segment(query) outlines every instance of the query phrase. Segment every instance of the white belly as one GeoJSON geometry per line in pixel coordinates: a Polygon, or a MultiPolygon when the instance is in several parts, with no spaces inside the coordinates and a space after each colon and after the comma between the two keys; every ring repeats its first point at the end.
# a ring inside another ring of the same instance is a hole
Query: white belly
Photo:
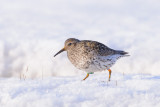
{"type": "Polygon", "coordinates": [[[82,69],[85,71],[89,73],[94,72],[100,72],[107,69],[111,69],[109,68],[112,67],[119,58],[123,56],[121,55],[111,55],[109,56],[99,56],[96,58],[94,59],[96,60],[93,60],[87,69],[82,69]]]}

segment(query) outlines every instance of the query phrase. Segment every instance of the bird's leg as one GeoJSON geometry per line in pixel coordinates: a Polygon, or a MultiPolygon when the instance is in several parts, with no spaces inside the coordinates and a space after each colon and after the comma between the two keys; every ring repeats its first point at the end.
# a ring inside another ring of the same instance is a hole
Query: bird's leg
{"type": "Polygon", "coordinates": [[[86,80],[84,79],[88,78],[89,74],[88,72],[86,76],[83,80],[86,80]]]}
{"type": "Polygon", "coordinates": [[[111,75],[111,71],[112,73],[111,69],[108,69],[109,73],[109,76],[108,81],[110,81],[111,75]]]}

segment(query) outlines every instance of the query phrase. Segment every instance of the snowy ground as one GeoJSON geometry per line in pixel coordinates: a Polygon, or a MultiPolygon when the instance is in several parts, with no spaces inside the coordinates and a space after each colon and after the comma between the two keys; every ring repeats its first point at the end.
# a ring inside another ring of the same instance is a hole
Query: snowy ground
{"type": "Polygon", "coordinates": [[[160,56],[160,7],[160,0],[78,0],[0,0],[0,107],[54,107],[59,106],[74,107],[78,106],[89,107],[93,106],[106,107],[160,107],[160,56]],[[65,52],[53,59],[53,55],[62,48],[66,39],[71,37],[77,38],[83,40],[96,40],[114,49],[127,51],[132,56],[121,59],[111,68],[113,73],[111,82],[107,83],[108,73],[104,72],[93,75],[85,81],[81,81],[87,73],[77,70],[69,61],[65,52]],[[21,76],[22,80],[18,80],[21,76]],[[25,75],[26,80],[23,79],[25,75]]]}
{"type": "Polygon", "coordinates": [[[0,103],[1,107],[15,107],[159,107],[160,105],[160,76],[142,75],[124,75],[117,73],[113,73],[111,82],[107,82],[108,75],[92,75],[85,81],[81,81],[85,75],[78,76],[72,77],[54,77],[41,80],[27,80],[25,81],[13,78],[7,79],[0,79],[0,103]]]}

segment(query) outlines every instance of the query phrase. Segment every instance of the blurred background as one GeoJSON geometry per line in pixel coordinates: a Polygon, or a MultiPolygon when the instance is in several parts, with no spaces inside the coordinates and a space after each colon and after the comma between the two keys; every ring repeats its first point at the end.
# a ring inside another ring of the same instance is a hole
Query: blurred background
{"type": "MultiPolygon", "coordinates": [[[[29,78],[39,78],[43,75],[44,77],[59,76],[72,76],[86,74],[82,71],[79,71],[71,64],[67,58],[66,52],[63,53],[54,58],[53,55],[61,49],[64,45],[64,41],[68,38],[77,38],[81,40],[95,40],[100,42],[114,49],[120,50],[124,50],[130,53],[130,57],[123,58],[118,61],[112,68],[113,73],[120,72],[126,74],[145,74],[160,75],[160,27],[160,0],[131,0],[133,1],[125,0],[75,0],[1,0],[0,7],[0,77],[18,77],[25,74],[29,78]]],[[[102,72],[106,74],[106,71],[102,72]]],[[[108,70],[107,73],[108,76],[108,70]]]]}

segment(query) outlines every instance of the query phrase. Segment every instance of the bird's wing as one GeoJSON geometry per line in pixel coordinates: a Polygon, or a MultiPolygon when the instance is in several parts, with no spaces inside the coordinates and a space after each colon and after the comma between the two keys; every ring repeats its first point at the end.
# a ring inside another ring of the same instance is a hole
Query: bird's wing
{"type": "Polygon", "coordinates": [[[108,47],[101,43],[95,41],[91,41],[83,40],[85,41],[81,41],[81,42],[83,45],[86,51],[90,52],[93,51],[91,52],[95,51],[93,52],[97,54],[97,55],[104,56],[112,55],[116,53],[116,51],[108,47]]]}

